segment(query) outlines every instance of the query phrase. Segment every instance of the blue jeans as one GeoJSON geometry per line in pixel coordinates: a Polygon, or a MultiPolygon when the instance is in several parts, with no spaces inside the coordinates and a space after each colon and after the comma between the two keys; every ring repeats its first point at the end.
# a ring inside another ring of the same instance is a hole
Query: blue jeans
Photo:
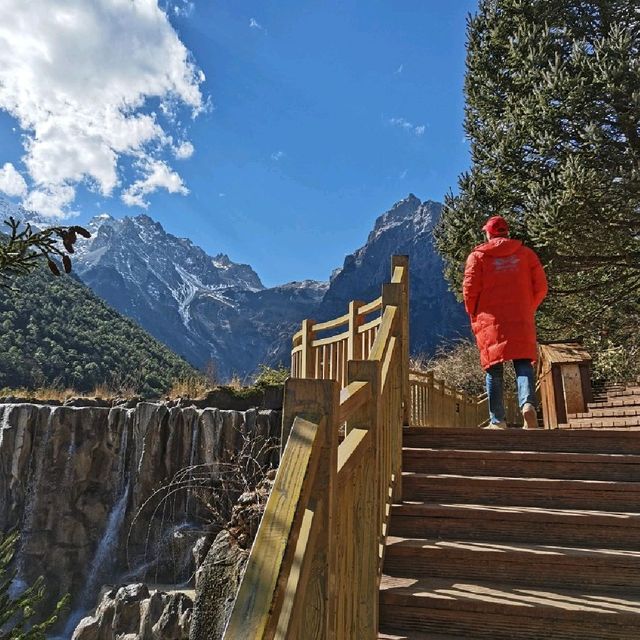
{"type": "MultiPolygon", "coordinates": [[[[486,386],[488,397],[490,420],[493,425],[505,420],[505,415],[503,395],[504,391],[503,374],[503,362],[492,366],[486,370],[486,386]]],[[[530,360],[524,359],[513,360],[517,381],[518,401],[521,408],[528,402],[536,407],[535,384],[535,376],[533,366],[530,360]]]]}

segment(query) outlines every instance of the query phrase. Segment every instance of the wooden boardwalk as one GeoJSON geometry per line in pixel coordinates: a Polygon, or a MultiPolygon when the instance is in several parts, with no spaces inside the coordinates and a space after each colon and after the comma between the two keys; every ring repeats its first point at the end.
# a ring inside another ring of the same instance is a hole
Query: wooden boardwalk
{"type": "MultiPolygon", "coordinates": [[[[286,384],[282,432],[283,456],[225,635],[225,640],[340,640],[553,639],[582,640],[640,638],[640,386],[603,388],[592,397],[589,354],[576,341],[541,345],[539,374],[543,429],[482,430],[487,421],[487,396],[470,396],[451,388],[428,372],[409,371],[409,259],[398,255],[392,259],[391,278],[375,301],[352,301],[343,316],[319,324],[307,319],[293,338],[292,377],[286,384]]],[[[508,422],[518,423],[519,411],[514,396],[508,398],[508,422]]]]}

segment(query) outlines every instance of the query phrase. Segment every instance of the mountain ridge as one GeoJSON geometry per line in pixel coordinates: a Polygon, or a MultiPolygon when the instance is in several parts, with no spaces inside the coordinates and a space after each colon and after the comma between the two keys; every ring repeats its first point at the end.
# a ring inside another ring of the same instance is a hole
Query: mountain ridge
{"type": "Polygon", "coordinates": [[[388,280],[390,256],[396,253],[409,255],[412,332],[411,347],[413,351],[433,351],[442,342],[468,332],[466,317],[444,281],[442,262],[433,244],[432,232],[443,206],[435,201],[421,201],[412,193],[377,218],[364,244],[346,257],[342,266],[333,270],[329,281],[298,280],[267,288],[250,265],[234,263],[224,252],[211,256],[189,239],[175,236],[165,231],[161,224],[145,214],[117,219],[105,214],[93,218],[89,224],[93,237],[77,249],[73,267],[81,279],[109,304],[124,315],[132,318],[153,335],[197,367],[211,369],[213,364],[222,378],[237,374],[246,378],[262,364],[288,363],[291,336],[305,316],[320,321],[342,314],[350,299],[373,299],[379,295],[381,284],[388,280]]]}

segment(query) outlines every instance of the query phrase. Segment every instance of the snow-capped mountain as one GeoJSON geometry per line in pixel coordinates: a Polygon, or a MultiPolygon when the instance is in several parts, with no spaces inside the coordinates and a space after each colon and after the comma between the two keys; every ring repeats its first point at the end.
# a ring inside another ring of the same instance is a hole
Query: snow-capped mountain
{"type": "Polygon", "coordinates": [[[53,226],[59,224],[59,220],[52,218],[48,219],[15,203],[14,203],[0,195],[0,224],[0,234],[5,232],[9,229],[4,223],[10,216],[22,223],[28,223],[37,228],[41,228],[53,226]]]}
{"type": "Polygon", "coordinates": [[[468,320],[461,305],[449,290],[443,275],[443,263],[433,244],[433,228],[438,221],[442,210],[442,204],[432,201],[421,202],[413,193],[406,198],[398,202],[387,212],[378,217],[366,243],[352,254],[346,257],[342,268],[335,271],[332,276],[330,286],[315,317],[323,320],[342,314],[349,301],[353,299],[370,300],[380,295],[381,283],[388,281],[390,270],[390,257],[395,254],[408,255],[410,260],[410,327],[411,349],[412,353],[433,352],[441,343],[469,333],[468,320]]]}
{"type": "Polygon", "coordinates": [[[327,287],[322,285],[281,287],[266,292],[257,274],[249,265],[233,263],[226,254],[210,256],[188,239],[179,238],[168,233],[147,215],[117,219],[102,214],[88,224],[94,236],[76,252],[75,271],[90,287],[120,312],[136,320],[153,335],[167,344],[198,367],[206,367],[211,361],[220,376],[251,373],[270,351],[279,350],[272,345],[310,308],[317,305],[327,287]],[[265,309],[268,305],[270,320],[265,319],[265,309]],[[278,300],[276,304],[269,304],[274,295],[278,300]]]}
{"type": "MultiPolygon", "coordinates": [[[[442,262],[433,245],[432,232],[443,205],[430,201],[422,202],[412,193],[378,218],[365,244],[345,259],[342,267],[334,270],[329,282],[301,281],[266,289],[250,265],[233,263],[225,254],[210,256],[191,241],[171,235],[147,215],[115,219],[105,214],[92,219],[88,225],[93,237],[77,245],[73,269],[84,282],[119,312],[132,318],[153,335],[198,367],[205,368],[212,362],[221,379],[236,373],[243,377],[253,373],[261,363],[288,363],[291,336],[305,317],[322,320],[341,315],[350,299],[370,300],[380,295],[381,284],[389,279],[390,257],[394,254],[408,254],[410,258],[411,345],[413,352],[432,352],[442,342],[468,332],[468,323],[462,308],[448,289],[443,277],[442,262]]],[[[24,210],[8,213],[0,202],[0,217],[10,215],[23,219],[34,219],[24,210]]]]}

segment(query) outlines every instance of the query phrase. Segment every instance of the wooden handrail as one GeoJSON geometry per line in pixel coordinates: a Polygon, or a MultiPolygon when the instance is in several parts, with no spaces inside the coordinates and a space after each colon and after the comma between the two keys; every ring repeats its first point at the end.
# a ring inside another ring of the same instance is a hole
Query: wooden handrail
{"type": "Polygon", "coordinates": [[[348,314],[319,324],[307,319],[294,337],[292,353],[292,377],[286,382],[283,415],[282,440],[286,444],[273,488],[248,561],[247,568],[225,635],[225,640],[251,640],[316,638],[320,640],[373,640],[377,639],[378,593],[383,560],[380,550],[384,543],[391,500],[400,498],[403,423],[409,388],[408,357],[408,258],[395,256],[392,261],[392,283],[383,286],[383,296],[369,303],[351,301],[348,314]],[[318,332],[338,329],[348,324],[348,330],[318,338],[318,332]],[[338,445],[338,429],[344,424],[344,440],[338,445]],[[379,311],[381,315],[371,320],[368,316],[379,311]]]}
{"type": "MultiPolygon", "coordinates": [[[[487,393],[483,393],[476,395],[468,394],[452,387],[443,380],[436,379],[433,371],[426,371],[410,370],[409,375],[409,381],[411,392],[411,417],[410,422],[413,426],[436,427],[481,427],[487,425],[489,421],[487,393]]],[[[504,393],[505,415],[507,422],[514,424],[521,422],[521,416],[516,395],[512,392],[504,393]]]]}
{"type": "Polygon", "coordinates": [[[382,307],[382,295],[374,300],[360,307],[359,311],[360,315],[365,316],[380,310],[382,307]]]}
{"type": "Polygon", "coordinates": [[[314,324],[314,332],[332,329],[343,325],[348,324],[349,318],[349,313],[331,320],[325,322],[319,323],[314,324]]]}

